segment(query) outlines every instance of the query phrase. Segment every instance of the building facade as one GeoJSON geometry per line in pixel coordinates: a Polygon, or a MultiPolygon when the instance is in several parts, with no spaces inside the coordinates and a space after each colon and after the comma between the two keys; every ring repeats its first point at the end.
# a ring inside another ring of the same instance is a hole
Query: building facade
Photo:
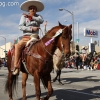
{"type": "Polygon", "coordinates": [[[11,42],[7,42],[9,43],[5,43],[7,44],[5,45],[0,46],[0,58],[4,59],[5,57],[5,52],[7,51],[8,52],[11,48],[13,44],[11,42]]]}

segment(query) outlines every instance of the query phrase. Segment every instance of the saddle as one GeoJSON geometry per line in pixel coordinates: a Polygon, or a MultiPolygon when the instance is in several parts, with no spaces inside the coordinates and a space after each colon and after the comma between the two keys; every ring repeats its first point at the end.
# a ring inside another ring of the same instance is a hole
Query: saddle
{"type": "MultiPolygon", "coordinates": [[[[26,64],[25,57],[28,53],[33,45],[37,42],[38,42],[38,40],[37,38],[34,42],[33,39],[32,39],[30,40],[26,43],[26,45],[23,49],[20,57],[18,63],[19,68],[21,68],[21,64],[25,65],[24,66],[25,71],[28,73],[29,73],[26,67],[26,64]]],[[[15,50],[15,46],[14,44],[11,50],[12,61],[11,62],[11,71],[15,70],[14,69],[14,62],[15,50]]]]}

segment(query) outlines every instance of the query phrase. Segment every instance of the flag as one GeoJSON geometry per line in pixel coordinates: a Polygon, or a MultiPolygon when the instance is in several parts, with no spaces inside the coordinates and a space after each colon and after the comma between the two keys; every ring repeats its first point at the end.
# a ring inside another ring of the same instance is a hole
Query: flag
{"type": "Polygon", "coordinates": [[[10,48],[7,54],[7,55],[11,55],[11,51],[10,48]]]}
{"type": "Polygon", "coordinates": [[[14,39],[14,44],[17,44],[18,42],[18,38],[16,39],[14,39]]]}

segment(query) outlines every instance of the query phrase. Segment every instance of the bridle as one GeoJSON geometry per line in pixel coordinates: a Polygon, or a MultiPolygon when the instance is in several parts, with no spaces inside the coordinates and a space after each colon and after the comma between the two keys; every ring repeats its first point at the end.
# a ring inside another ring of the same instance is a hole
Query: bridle
{"type": "MultiPolygon", "coordinates": [[[[42,40],[41,38],[42,46],[47,53],[51,56],[53,57],[53,55],[46,49],[42,40]]],[[[62,52],[61,52],[64,57],[65,57],[64,52],[64,47],[62,41],[61,42],[62,52]]],[[[66,28],[65,26],[62,30],[61,28],[62,31],[59,32],[62,32],[58,35],[62,34],[64,29],[66,28]]],[[[52,37],[46,36],[47,38],[51,38],[52,39],[52,37]]],[[[43,32],[40,28],[42,35],[43,33],[43,32]]],[[[55,39],[57,37],[56,35],[55,39]]],[[[52,40],[52,41],[53,41],[54,40],[52,40]]],[[[54,53],[54,55],[55,55],[55,54],[54,53]]]]}
{"type": "MultiPolygon", "coordinates": [[[[42,60],[43,61],[44,61],[43,57],[39,54],[32,53],[29,51],[26,53],[31,56],[42,60]]],[[[53,55],[46,49],[44,44],[42,40],[42,39],[39,40],[42,42],[42,46],[45,51],[51,56],[53,57],[53,55]]],[[[64,54],[64,46],[61,40],[62,53],[61,51],[61,53],[64,58],[66,58],[64,54]]],[[[58,35],[59,35],[63,33],[63,31],[66,27],[65,27],[62,29],[59,30],[63,30],[59,32],[61,32],[60,34],[58,31],[58,35]]],[[[40,27],[40,31],[43,36],[43,32],[41,28],[40,27]]],[[[51,39],[53,38],[45,35],[46,37],[51,39]]],[[[56,36],[52,36],[56,38],[57,36],[56,34],[56,36]]],[[[56,55],[55,53],[54,55],[56,55]]],[[[46,62],[46,61],[45,60],[45,62],[46,62]]]]}

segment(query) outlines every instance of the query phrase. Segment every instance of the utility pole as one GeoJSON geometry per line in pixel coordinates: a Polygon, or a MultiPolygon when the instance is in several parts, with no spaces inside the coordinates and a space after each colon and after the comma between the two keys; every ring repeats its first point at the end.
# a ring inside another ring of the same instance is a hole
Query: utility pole
{"type": "Polygon", "coordinates": [[[47,28],[47,21],[45,21],[44,24],[44,33],[45,35],[47,31],[46,26],[47,28]]]}

